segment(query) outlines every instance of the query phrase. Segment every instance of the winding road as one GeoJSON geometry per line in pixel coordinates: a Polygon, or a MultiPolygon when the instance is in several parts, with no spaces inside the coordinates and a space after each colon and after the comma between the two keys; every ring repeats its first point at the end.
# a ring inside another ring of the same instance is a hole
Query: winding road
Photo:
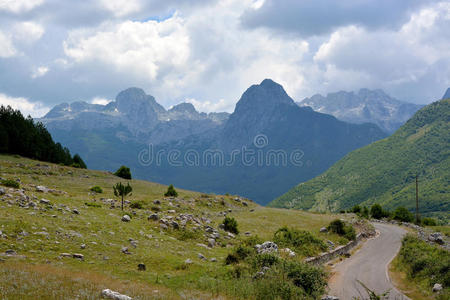
{"type": "Polygon", "coordinates": [[[388,275],[388,265],[398,252],[401,246],[401,241],[406,232],[405,230],[397,226],[385,224],[374,223],[375,228],[379,232],[378,236],[365,242],[361,248],[353,255],[349,258],[335,265],[333,270],[334,274],[331,279],[329,284],[330,290],[328,294],[338,297],[343,300],[349,300],[360,297],[362,299],[368,298],[364,288],[356,281],[358,280],[365,284],[368,288],[380,294],[386,291],[390,290],[388,299],[403,300],[410,299],[398,291],[392,284],[388,275]]]}

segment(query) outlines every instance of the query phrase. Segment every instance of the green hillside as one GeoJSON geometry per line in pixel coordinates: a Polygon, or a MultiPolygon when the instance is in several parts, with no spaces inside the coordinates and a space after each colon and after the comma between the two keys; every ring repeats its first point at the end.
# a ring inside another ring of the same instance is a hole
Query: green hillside
{"type": "Polygon", "coordinates": [[[129,180],[134,192],[126,198],[124,212],[120,207],[120,201],[114,195],[112,185],[123,180],[108,172],[87,170],[36,161],[15,156],[0,155],[0,283],[0,299],[98,299],[101,291],[107,288],[126,294],[136,299],[261,299],[264,293],[291,293],[293,299],[315,299],[324,287],[326,276],[322,268],[310,267],[303,263],[304,258],[322,252],[330,239],[336,246],[346,244],[348,240],[333,233],[320,233],[319,229],[327,225],[338,216],[299,211],[262,207],[247,199],[234,196],[205,194],[178,189],[178,197],[164,197],[167,186],[139,180],[129,180]],[[273,240],[275,232],[285,226],[298,231],[296,235],[304,240],[301,244],[292,245],[278,244],[296,251],[295,257],[280,257],[273,269],[268,277],[255,281],[254,276],[262,267],[253,247],[255,243],[273,240]],[[300,279],[296,285],[282,273],[294,266],[300,276],[319,276],[322,283],[309,290],[300,279]],[[233,236],[220,227],[225,215],[237,221],[239,233],[233,236]],[[239,261],[226,264],[229,254],[239,261]],[[99,186],[102,192],[95,193],[90,190],[94,186],[99,186]],[[121,221],[125,213],[132,218],[127,222],[121,221]],[[138,264],[145,264],[146,270],[138,271],[138,264]],[[14,188],[6,180],[17,183],[14,188]],[[158,215],[159,220],[153,219],[154,214],[158,215]],[[242,262],[242,255],[249,256],[242,262]]]}
{"type": "Polygon", "coordinates": [[[415,177],[418,173],[420,183],[419,187],[420,207],[421,212],[427,214],[444,214],[435,212],[446,212],[450,211],[450,105],[450,98],[430,104],[419,111],[403,126],[391,136],[350,153],[321,175],[307,182],[300,184],[269,204],[273,207],[295,208],[314,211],[337,211],[350,208],[357,204],[370,205],[374,203],[379,203],[389,209],[399,206],[404,206],[412,210],[415,206],[415,177]]]}

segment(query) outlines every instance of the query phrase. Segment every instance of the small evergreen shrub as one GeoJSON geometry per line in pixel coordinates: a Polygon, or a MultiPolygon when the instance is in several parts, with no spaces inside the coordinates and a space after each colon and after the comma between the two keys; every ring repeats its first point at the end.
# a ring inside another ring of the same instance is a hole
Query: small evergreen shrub
{"type": "Polygon", "coordinates": [[[178,194],[173,185],[171,184],[168,188],[167,192],[163,195],[166,197],[177,197],[178,195],[178,194]]]}
{"type": "Polygon", "coordinates": [[[362,208],[361,217],[368,219],[369,217],[369,209],[365,206],[362,208]]]}
{"type": "Polygon", "coordinates": [[[140,200],[139,201],[135,201],[131,202],[130,207],[130,208],[135,209],[143,209],[146,203],[144,201],[140,200]]]}
{"type": "Polygon", "coordinates": [[[261,254],[254,256],[251,262],[252,267],[255,269],[260,269],[264,267],[270,267],[279,262],[279,257],[273,254],[265,253],[266,254],[261,254]]]}
{"type": "Polygon", "coordinates": [[[238,234],[239,232],[238,228],[238,224],[236,220],[232,217],[225,217],[224,222],[223,220],[224,230],[230,232],[234,234],[238,234]]]}
{"type": "Polygon", "coordinates": [[[356,233],[353,227],[353,226],[345,224],[345,222],[339,219],[336,219],[329,224],[328,228],[329,232],[332,232],[344,237],[349,240],[354,240],[356,237],[356,233]]]}
{"type": "Polygon", "coordinates": [[[19,181],[18,183],[17,181],[10,179],[6,179],[1,181],[1,184],[7,187],[9,187],[19,189],[20,187],[19,181]]]}
{"type": "Polygon", "coordinates": [[[414,219],[414,217],[412,213],[404,207],[397,207],[393,214],[393,219],[403,222],[412,222],[414,219]]]}
{"type": "Polygon", "coordinates": [[[423,218],[422,220],[422,224],[425,226],[437,226],[437,223],[435,219],[431,218],[423,218]]]}
{"type": "Polygon", "coordinates": [[[114,175],[119,177],[125,179],[131,180],[132,178],[130,168],[127,167],[122,165],[114,174],[114,175]]]}
{"type": "Polygon", "coordinates": [[[95,186],[93,187],[92,188],[91,186],[90,191],[97,193],[103,193],[103,191],[101,187],[99,186],[95,186]]]}
{"type": "Polygon", "coordinates": [[[356,214],[359,214],[361,211],[361,207],[359,205],[355,205],[352,209],[352,212],[356,214]]]}
{"type": "Polygon", "coordinates": [[[310,232],[307,231],[294,229],[295,228],[282,227],[276,231],[273,238],[275,243],[280,247],[287,247],[292,249],[297,252],[301,253],[306,256],[312,256],[318,253],[327,249],[327,245],[320,239],[316,237],[310,232]]]}
{"type": "Polygon", "coordinates": [[[151,211],[155,212],[159,212],[161,210],[160,207],[156,206],[153,206],[149,209],[151,209],[151,211]]]}
{"type": "Polygon", "coordinates": [[[381,219],[387,217],[389,217],[389,212],[384,210],[383,209],[380,204],[374,204],[371,208],[370,213],[371,217],[377,219],[381,219]]]}
{"type": "Polygon", "coordinates": [[[239,257],[235,254],[237,253],[229,253],[226,258],[225,260],[225,264],[227,265],[236,264],[239,262],[239,257]]]}
{"type": "Polygon", "coordinates": [[[314,295],[318,292],[323,292],[327,284],[326,279],[326,273],[321,269],[309,265],[296,262],[288,262],[286,266],[288,279],[289,277],[297,287],[301,287],[308,294],[314,295]]]}

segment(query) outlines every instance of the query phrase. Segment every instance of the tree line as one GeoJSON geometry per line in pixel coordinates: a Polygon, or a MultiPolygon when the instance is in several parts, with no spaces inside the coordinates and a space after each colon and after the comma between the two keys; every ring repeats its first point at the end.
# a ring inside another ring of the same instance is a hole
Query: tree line
{"type": "Polygon", "coordinates": [[[59,143],[54,142],[50,134],[41,122],[35,122],[29,115],[26,119],[19,110],[15,110],[9,106],[6,107],[2,105],[0,107],[0,153],[15,154],[33,159],[70,166],[81,168],[86,168],[86,164],[77,153],[72,157],[68,148],[64,147],[59,143]]]}

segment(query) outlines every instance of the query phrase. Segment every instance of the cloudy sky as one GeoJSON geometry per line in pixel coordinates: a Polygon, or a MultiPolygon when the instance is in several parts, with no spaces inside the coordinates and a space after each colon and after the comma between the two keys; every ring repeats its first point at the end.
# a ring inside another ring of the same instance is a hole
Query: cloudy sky
{"type": "Polygon", "coordinates": [[[12,105],[35,117],[40,116],[57,103],[82,100],[94,103],[104,103],[113,99],[118,92],[130,86],[141,87],[166,107],[184,101],[192,102],[200,111],[232,111],[241,94],[249,86],[269,77],[282,84],[290,95],[297,101],[317,93],[323,94],[340,90],[357,90],[361,88],[381,88],[398,99],[419,103],[428,103],[441,97],[450,83],[450,1],[412,0],[404,1],[378,0],[148,0],[0,0],[0,103],[12,105]]]}

